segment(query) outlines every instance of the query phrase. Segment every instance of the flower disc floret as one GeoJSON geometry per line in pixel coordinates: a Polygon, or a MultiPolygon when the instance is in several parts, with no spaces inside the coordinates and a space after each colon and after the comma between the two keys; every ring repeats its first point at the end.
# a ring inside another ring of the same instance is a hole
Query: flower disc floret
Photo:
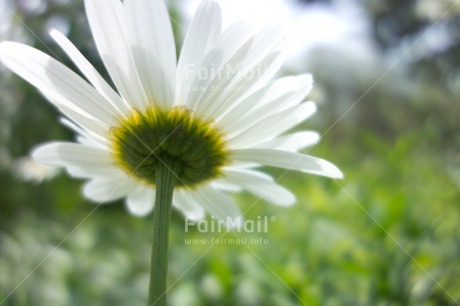
{"type": "Polygon", "coordinates": [[[163,110],[152,106],[142,112],[134,111],[132,115],[119,121],[119,125],[110,129],[110,139],[112,152],[117,164],[129,175],[149,185],[156,185],[156,170],[159,163],[167,163],[175,173],[176,178],[176,186],[187,186],[191,187],[221,176],[222,168],[229,162],[229,152],[226,147],[225,139],[219,129],[210,121],[203,120],[184,107],[175,107],[170,110],[163,110]]]}

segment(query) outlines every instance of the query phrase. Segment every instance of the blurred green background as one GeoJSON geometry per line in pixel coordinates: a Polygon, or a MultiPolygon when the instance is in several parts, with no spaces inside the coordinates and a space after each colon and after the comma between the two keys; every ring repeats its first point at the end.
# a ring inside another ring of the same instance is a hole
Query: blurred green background
{"type": "MultiPolygon", "coordinates": [[[[429,305],[460,305],[460,106],[460,2],[453,0],[426,0],[280,1],[264,3],[284,2],[301,20],[317,10],[329,12],[333,17],[342,12],[358,12],[364,26],[338,40],[321,31],[327,24],[316,23],[313,27],[298,28],[297,41],[317,31],[330,40],[297,51],[297,57],[283,70],[285,74],[312,72],[315,77],[315,89],[309,97],[320,105],[318,114],[298,128],[315,130],[323,134],[321,143],[307,153],[333,161],[345,174],[345,180],[337,181],[297,173],[266,169],[297,195],[298,204],[290,208],[275,207],[245,193],[236,196],[248,220],[256,220],[260,216],[274,217],[267,233],[200,233],[195,230],[184,232],[184,217],[174,211],[171,235],[169,280],[171,305],[348,305],[352,306],[429,305]],[[223,244],[185,243],[193,238],[246,238],[246,244],[234,245],[223,244]],[[258,245],[251,243],[262,238],[266,242],[258,245]]],[[[0,66],[0,306],[51,305],[145,305],[147,294],[152,218],[139,219],[129,215],[121,203],[96,208],[79,193],[82,182],[69,178],[65,173],[37,166],[26,156],[35,145],[52,140],[72,140],[73,134],[58,123],[58,114],[35,89],[0,66]]],[[[22,41],[43,50],[76,69],[46,34],[53,26],[66,33],[88,58],[103,71],[84,16],[82,1],[58,0],[0,0],[0,40],[22,41]]],[[[181,38],[180,21],[187,20],[186,1],[169,2],[179,42],[181,38]]],[[[339,28],[355,21],[349,13],[339,28]]]]}

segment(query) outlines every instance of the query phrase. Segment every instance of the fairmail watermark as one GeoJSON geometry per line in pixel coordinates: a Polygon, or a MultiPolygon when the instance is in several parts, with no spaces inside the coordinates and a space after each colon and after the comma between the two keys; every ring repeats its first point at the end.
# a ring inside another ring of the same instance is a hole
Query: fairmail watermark
{"type": "Polygon", "coordinates": [[[190,83],[184,84],[185,91],[189,92],[200,93],[210,92],[219,93],[228,93],[241,92],[243,93],[249,90],[248,83],[253,85],[258,80],[259,80],[270,71],[271,64],[256,65],[248,70],[246,66],[242,66],[239,64],[233,64],[219,65],[215,63],[208,64],[210,65],[197,66],[194,64],[188,64],[185,68],[185,80],[194,80],[190,83]]]}
{"type": "Polygon", "coordinates": [[[187,245],[269,245],[269,239],[262,237],[248,237],[230,238],[220,237],[222,238],[214,237],[209,238],[186,238],[183,242],[187,245]]]}
{"type": "Polygon", "coordinates": [[[231,232],[244,233],[268,233],[271,224],[276,221],[276,216],[259,216],[255,219],[245,220],[241,217],[234,218],[228,217],[224,219],[217,219],[214,217],[197,221],[186,218],[184,225],[184,231],[187,233],[192,231],[202,233],[223,233],[233,231],[231,232]]]}
{"type": "Polygon", "coordinates": [[[198,66],[194,64],[190,64],[186,65],[185,70],[185,79],[197,79],[203,81],[209,80],[213,80],[224,81],[229,80],[236,76],[243,79],[248,80],[256,80],[263,76],[270,68],[272,63],[268,64],[257,65],[248,69],[245,65],[239,64],[233,64],[219,65],[215,63],[212,63],[208,65],[198,66]]]}

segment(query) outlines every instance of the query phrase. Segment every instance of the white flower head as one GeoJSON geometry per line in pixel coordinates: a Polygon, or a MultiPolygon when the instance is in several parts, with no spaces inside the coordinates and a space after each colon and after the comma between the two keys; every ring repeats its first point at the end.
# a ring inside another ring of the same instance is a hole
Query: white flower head
{"type": "Polygon", "coordinates": [[[312,115],[316,109],[313,102],[303,102],[312,86],[312,78],[309,74],[272,80],[283,62],[282,48],[284,35],[276,26],[254,34],[247,22],[239,22],[224,30],[221,29],[221,9],[216,1],[206,0],[201,3],[189,28],[178,63],[171,24],[166,7],[162,0],[86,0],[84,5],[98,51],[116,87],[116,92],[65,36],[54,30],[51,35],[81,71],[87,80],[83,79],[62,64],[38,50],[18,43],[4,41],[0,45],[0,59],[9,68],[42,91],[65,117],[62,122],[78,134],[77,142],[54,142],[37,147],[31,155],[39,162],[47,165],[65,167],[72,176],[89,180],[83,187],[84,195],[95,202],[106,202],[126,198],[127,210],[136,215],[147,215],[154,206],[156,165],[165,161],[173,165],[177,188],[174,194],[173,205],[191,219],[199,220],[205,216],[205,210],[220,220],[239,219],[242,214],[228,193],[246,190],[271,203],[286,206],[295,203],[295,198],[291,192],[277,184],[272,177],[256,169],[262,165],[284,168],[340,179],[343,174],[329,162],[296,152],[319,141],[318,133],[302,131],[290,134],[286,132],[312,115]]]}

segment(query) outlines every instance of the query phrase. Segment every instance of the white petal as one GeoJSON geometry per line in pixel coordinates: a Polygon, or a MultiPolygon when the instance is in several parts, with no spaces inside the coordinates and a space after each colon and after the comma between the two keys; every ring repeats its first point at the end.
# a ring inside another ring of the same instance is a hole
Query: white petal
{"type": "Polygon", "coordinates": [[[155,199],[155,189],[142,186],[138,186],[129,194],[126,200],[126,206],[129,212],[134,215],[139,216],[144,216],[148,214],[153,210],[155,199]]]}
{"type": "Polygon", "coordinates": [[[237,169],[237,170],[244,169],[249,169],[253,168],[260,167],[260,164],[254,163],[244,163],[232,161],[231,165],[223,167],[224,170],[230,169],[228,170],[237,169]]]}
{"type": "Polygon", "coordinates": [[[212,182],[211,185],[212,187],[223,191],[236,192],[241,192],[243,189],[240,187],[234,184],[228,182],[223,179],[219,179],[212,182]]]}
{"type": "Polygon", "coordinates": [[[222,63],[227,62],[250,38],[254,36],[254,27],[249,23],[245,21],[239,21],[231,25],[220,35],[213,48],[215,50],[222,50],[222,63]]]}
{"type": "Polygon", "coordinates": [[[261,31],[254,36],[254,41],[249,52],[248,57],[245,58],[244,62],[241,63],[243,67],[247,66],[251,67],[258,63],[269,54],[275,52],[280,51],[284,43],[286,34],[284,29],[278,26],[273,25],[261,31]]]}
{"type": "Polygon", "coordinates": [[[235,122],[240,120],[253,110],[266,94],[266,90],[267,89],[263,88],[253,93],[247,97],[235,103],[234,107],[229,109],[226,111],[221,113],[215,120],[220,126],[227,127],[231,127],[235,122]]]}
{"type": "Polygon", "coordinates": [[[109,152],[95,147],[86,146],[81,144],[61,142],[54,142],[39,146],[32,151],[32,156],[37,162],[53,166],[66,166],[85,167],[103,166],[112,167],[113,162],[109,152]]]}
{"type": "Polygon", "coordinates": [[[85,7],[87,16],[95,42],[102,60],[118,90],[128,103],[140,110],[144,109],[148,102],[148,100],[141,83],[138,75],[130,46],[127,37],[126,25],[127,25],[125,13],[122,3],[118,0],[85,0],[85,7]]]}
{"type": "Polygon", "coordinates": [[[221,192],[209,186],[206,186],[199,188],[190,194],[196,199],[196,201],[202,204],[211,216],[215,217],[215,218],[224,222],[224,224],[230,227],[240,227],[242,224],[243,218],[240,211],[238,207],[232,198],[221,192]]]}
{"type": "Polygon", "coordinates": [[[240,65],[242,67],[254,67],[261,64],[264,61],[266,61],[263,68],[258,74],[256,78],[253,78],[252,91],[256,91],[266,85],[275,75],[281,67],[285,60],[286,54],[283,50],[286,35],[285,30],[278,26],[272,26],[254,35],[252,44],[247,56],[240,65]],[[273,55],[277,55],[270,63],[265,60],[273,55]]]}
{"type": "Polygon", "coordinates": [[[311,89],[313,84],[313,79],[311,75],[303,75],[299,76],[293,76],[282,78],[277,80],[267,88],[265,96],[254,106],[252,110],[245,115],[245,118],[240,119],[241,124],[246,124],[243,122],[258,122],[273,114],[295,106],[302,102],[311,89]]]}
{"type": "Polygon", "coordinates": [[[191,80],[188,81],[190,85],[186,85],[187,92],[182,98],[187,104],[190,109],[195,109],[199,103],[203,95],[209,90],[211,84],[215,77],[219,75],[221,67],[223,60],[223,50],[214,49],[207,53],[202,62],[199,70],[195,76],[195,72],[190,73],[191,80]]]}
{"type": "Polygon", "coordinates": [[[306,102],[270,116],[261,121],[253,126],[241,126],[237,131],[232,133],[228,130],[229,146],[232,148],[243,148],[249,146],[253,147],[260,143],[262,143],[274,138],[305,120],[315,113],[316,107],[313,102],[306,102]]]}
{"type": "Polygon", "coordinates": [[[287,206],[291,205],[295,203],[295,197],[290,191],[279,185],[275,183],[270,180],[267,182],[266,178],[260,176],[261,172],[250,171],[254,173],[258,173],[258,175],[251,174],[249,171],[225,171],[226,178],[225,179],[234,184],[236,184],[259,197],[267,201],[277,205],[287,206]]]}
{"type": "Polygon", "coordinates": [[[173,200],[173,205],[183,213],[185,217],[191,220],[195,221],[203,219],[205,216],[205,211],[202,205],[198,202],[196,200],[193,196],[191,196],[189,191],[182,189],[176,189],[174,193],[173,200]]]}
{"type": "Polygon", "coordinates": [[[176,61],[176,52],[174,38],[168,12],[163,0],[125,0],[124,4],[126,8],[128,22],[130,25],[130,37],[134,46],[133,53],[137,69],[144,88],[150,100],[165,108],[171,107],[174,101],[173,94],[174,96],[173,88],[175,85],[176,61]]]}
{"type": "Polygon", "coordinates": [[[269,141],[259,144],[254,147],[260,148],[271,149],[275,149],[279,150],[286,151],[296,152],[302,149],[315,145],[320,139],[319,133],[308,131],[303,131],[296,133],[278,137],[269,141]]]}
{"type": "Polygon", "coordinates": [[[55,99],[42,92],[45,98],[47,99],[58,108],[58,110],[73,122],[96,138],[101,142],[105,142],[107,139],[107,133],[110,127],[110,125],[79,109],[70,107],[61,103],[55,99]]]}
{"type": "Polygon", "coordinates": [[[220,7],[217,2],[210,0],[205,0],[199,6],[187,33],[182,49],[177,69],[176,96],[176,104],[181,105],[188,103],[188,96],[190,92],[191,85],[194,81],[198,71],[208,50],[215,42],[221,31],[222,16],[220,7]]]}
{"type": "Polygon", "coordinates": [[[272,84],[270,86],[267,92],[266,99],[260,103],[260,107],[265,107],[271,110],[271,112],[277,112],[299,104],[306,97],[313,87],[313,77],[309,73],[304,75],[284,77],[277,80],[272,84]]]}
{"type": "Polygon", "coordinates": [[[102,142],[107,141],[108,132],[110,126],[104,122],[101,121],[95,118],[90,117],[86,114],[78,111],[56,102],[58,110],[66,116],[71,120],[80,126],[95,137],[96,137],[102,142]]]}
{"type": "MultiPolygon", "coordinates": [[[[249,40],[215,73],[208,76],[205,73],[204,77],[199,75],[196,78],[199,85],[205,86],[196,88],[196,83],[193,83],[194,86],[190,87],[190,90],[187,102],[190,109],[196,110],[200,113],[204,113],[207,108],[213,106],[216,99],[221,95],[223,90],[225,90],[227,85],[240,71],[241,63],[245,57],[246,57],[253,40],[249,40]]],[[[213,62],[208,63],[204,63],[210,66],[204,66],[205,72],[209,71],[214,72],[212,68],[213,62]]]]}
{"type": "Polygon", "coordinates": [[[108,202],[116,200],[124,197],[131,193],[138,185],[138,184],[126,176],[113,176],[111,177],[106,177],[96,178],[86,183],[83,187],[83,192],[85,196],[93,201],[102,203],[103,202],[108,202]]]}
{"type": "Polygon", "coordinates": [[[89,165],[91,166],[85,165],[84,167],[80,166],[66,166],[67,172],[72,176],[78,178],[89,178],[104,177],[119,176],[124,174],[121,169],[120,169],[115,166],[111,166],[89,165]]]}
{"type": "Polygon", "coordinates": [[[55,40],[66,53],[92,85],[122,114],[126,115],[130,113],[130,109],[128,106],[112,88],[102,77],[98,72],[91,64],[70,41],[68,38],[58,31],[53,29],[50,33],[51,37],[55,40]]]}
{"type": "Polygon", "coordinates": [[[79,143],[83,145],[92,146],[96,147],[101,146],[93,140],[84,136],[77,135],[75,139],[77,143],[79,143]]]}
{"type": "Polygon", "coordinates": [[[267,86],[277,74],[283,65],[286,60],[287,53],[285,49],[277,51],[276,51],[271,54],[279,54],[267,68],[263,74],[258,78],[256,83],[252,86],[252,90],[254,91],[258,90],[267,86]]]}
{"type": "MultiPolygon", "coordinates": [[[[188,93],[187,103],[191,109],[195,109],[201,98],[207,90],[216,90],[216,88],[209,85],[212,83],[216,76],[224,75],[223,65],[226,65],[231,67],[238,63],[234,59],[229,63],[230,59],[234,58],[237,53],[241,55],[242,51],[241,48],[246,44],[244,51],[247,55],[250,45],[249,40],[253,35],[249,25],[243,22],[237,22],[224,31],[219,37],[213,48],[207,52],[201,64],[199,72],[194,78],[194,80],[190,82],[191,86],[188,93]]],[[[212,85],[216,86],[215,81],[212,85]]],[[[241,61],[242,59],[237,60],[241,61]]]]}
{"type": "Polygon", "coordinates": [[[59,120],[61,124],[69,128],[81,136],[86,136],[88,135],[88,131],[87,131],[76,124],[72,121],[64,117],[61,117],[59,120]]]}
{"type": "Polygon", "coordinates": [[[270,183],[274,182],[274,179],[269,175],[263,172],[255,170],[249,169],[245,169],[230,167],[228,167],[224,169],[224,170],[226,177],[230,177],[235,179],[237,178],[242,181],[246,183],[252,183],[255,181],[261,182],[270,183]]]}
{"type": "Polygon", "coordinates": [[[283,50],[282,46],[284,45],[285,37],[285,31],[278,26],[274,26],[266,29],[255,35],[250,49],[244,60],[240,63],[239,67],[254,67],[263,61],[272,54],[278,54],[271,63],[264,67],[264,72],[259,74],[257,78],[254,78],[255,82],[252,86],[253,91],[260,89],[268,83],[275,75],[281,67],[285,60],[286,53],[283,50]]]}
{"type": "Polygon", "coordinates": [[[235,161],[260,163],[265,165],[270,166],[294,170],[320,175],[333,178],[343,178],[342,172],[334,165],[327,161],[310,156],[297,153],[276,150],[264,149],[242,149],[233,151],[233,158],[235,161]]]}
{"type": "Polygon", "coordinates": [[[214,87],[220,89],[219,91],[211,90],[208,94],[203,96],[200,106],[204,106],[197,109],[197,112],[208,118],[214,118],[226,111],[236,104],[235,102],[245,98],[255,91],[253,86],[258,83],[279,56],[278,52],[271,53],[258,64],[249,68],[249,69],[243,67],[228,79],[225,77],[219,77],[218,84],[214,87]],[[216,97],[215,93],[219,93],[216,97]]]}
{"type": "Polygon", "coordinates": [[[261,184],[255,183],[253,184],[241,184],[241,186],[250,192],[259,197],[273,204],[283,206],[290,206],[294,204],[296,200],[295,196],[291,192],[285,188],[277,184],[271,183],[273,184],[261,184]]]}
{"type": "Polygon", "coordinates": [[[71,70],[39,50],[18,43],[8,42],[2,42],[0,45],[0,58],[4,64],[20,76],[44,92],[54,100],[59,102],[71,108],[79,108],[107,123],[111,124],[118,113],[116,109],[91,86],[79,76],[71,70]]]}
{"type": "Polygon", "coordinates": [[[77,139],[84,139],[84,140],[83,144],[87,144],[91,146],[101,147],[101,149],[108,149],[106,139],[102,139],[92,134],[88,131],[67,118],[63,117],[64,118],[60,118],[60,122],[64,125],[76,132],[78,135],[77,139]]]}
{"type": "Polygon", "coordinates": [[[216,121],[229,130],[233,130],[237,126],[246,126],[250,123],[254,123],[262,120],[266,117],[274,113],[281,111],[299,104],[312,88],[313,79],[311,75],[301,75],[301,76],[281,78],[274,82],[271,86],[262,88],[227,112],[224,112],[216,121]]]}

